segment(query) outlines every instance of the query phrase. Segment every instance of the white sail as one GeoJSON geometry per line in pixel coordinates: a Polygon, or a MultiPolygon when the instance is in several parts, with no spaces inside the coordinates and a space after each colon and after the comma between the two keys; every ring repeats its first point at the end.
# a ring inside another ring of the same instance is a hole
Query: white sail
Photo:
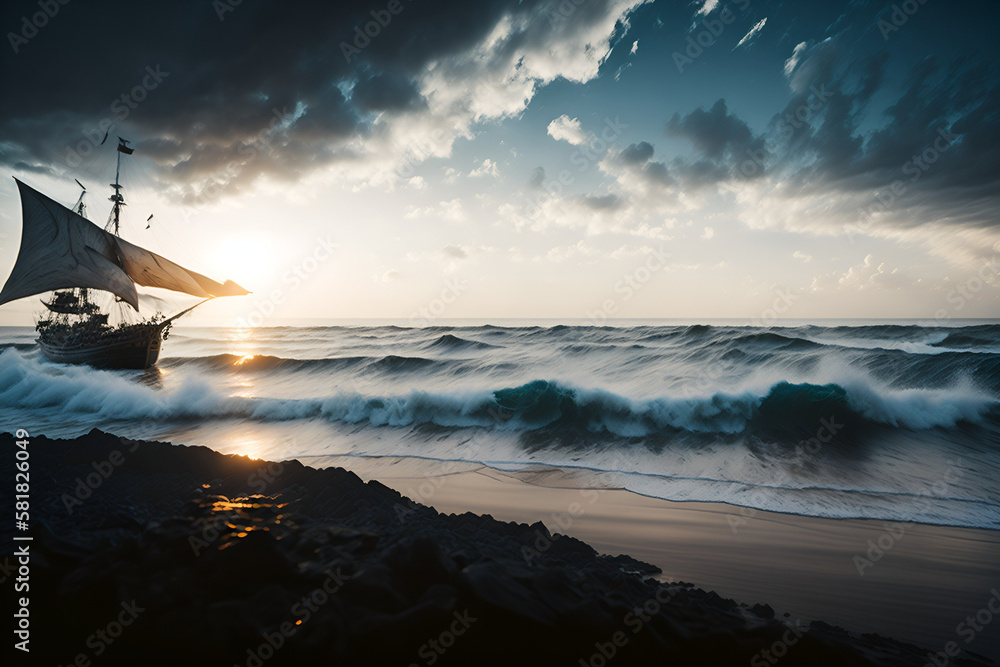
{"type": "Polygon", "coordinates": [[[115,236],[122,267],[127,275],[137,284],[149,287],[157,287],[202,297],[235,296],[248,294],[248,291],[230,280],[223,284],[196,272],[188,270],[165,258],[115,236]]]}
{"type": "Polygon", "coordinates": [[[0,304],[52,290],[80,287],[111,291],[138,311],[138,298],[134,284],[168,289],[203,297],[244,295],[249,292],[230,280],[222,284],[178,265],[156,254],[123,240],[16,179],[22,203],[22,240],[15,265],[0,295],[0,304]]]}

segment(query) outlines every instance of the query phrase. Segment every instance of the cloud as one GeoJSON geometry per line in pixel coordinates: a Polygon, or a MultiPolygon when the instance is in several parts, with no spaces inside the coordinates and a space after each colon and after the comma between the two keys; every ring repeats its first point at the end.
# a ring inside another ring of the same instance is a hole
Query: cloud
{"type": "Polygon", "coordinates": [[[803,51],[805,50],[807,45],[806,42],[801,42],[794,47],[794,48],[791,56],[784,62],[784,72],[787,78],[791,76],[798,64],[803,51]]]}
{"type": "Polygon", "coordinates": [[[546,253],[546,258],[551,261],[556,262],[560,262],[568,260],[574,257],[592,257],[599,254],[599,250],[582,240],[573,245],[558,246],[551,249],[546,253]]]}
{"type": "Polygon", "coordinates": [[[734,114],[730,114],[725,99],[719,99],[709,110],[697,109],[684,116],[677,113],[666,124],[665,132],[668,137],[681,138],[689,140],[694,150],[694,160],[676,159],[670,169],[691,188],[699,188],[742,176],[747,178],[760,175],[761,169],[752,174],[744,174],[739,170],[751,156],[759,160],[766,158],[767,152],[763,138],[754,134],[746,123],[734,114]]]}
{"type": "Polygon", "coordinates": [[[719,0],[704,0],[703,4],[697,11],[695,15],[697,17],[701,16],[705,16],[709,14],[715,9],[718,4],[719,0]]]}
{"type": "Polygon", "coordinates": [[[872,254],[868,254],[861,263],[848,268],[846,272],[836,271],[813,278],[810,288],[813,291],[835,291],[839,290],[850,291],[894,291],[909,288],[916,285],[916,281],[902,273],[898,268],[890,268],[883,262],[876,265],[872,254]]]}
{"type": "MultiPolygon", "coordinates": [[[[979,262],[988,254],[1000,222],[994,213],[1000,206],[1000,188],[991,174],[1000,173],[1000,154],[990,148],[1000,143],[1000,92],[992,68],[960,59],[947,64],[930,57],[914,66],[897,91],[886,86],[887,54],[882,51],[850,58],[849,34],[794,48],[798,60],[788,80],[793,95],[785,107],[777,110],[765,129],[757,134],[720,99],[710,108],[675,114],[665,125],[666,136],[689,140],[693,153],[660,163],[673,182],[663,182],[664,198],[672,192],[679,204],[701,208],[711,200],[694,201],[691,195],[714,196],[711,201],[733,200],[735,215],[751,228],[776,228],[817,235],[870,236],[922,244],[932,253],[966,264],[979,262]],[[880,91],[883,96],[876,114],[870,105],[880,91]]],[[[624,194],[651,187],[651,179],[639,169],[651,164],[652,145],[642,141],[623,150],[617,162],[605,159],[601,167],[618,178],[612,191],[624,194]]],[[[664,214],[663,199],[632,197],[630,203],[644,208],[648,219],[664,214]]]]}
{"type": "Polygon", "coordinates": [[[474,178],[490,176],[491,177],[496,177],[499,175],[497,165],[495,162],[486,157],[480,165],[471,171],[470,171],[469,176],[474,178]]]}
{"type": "Polygon", "coordinates": [[[710,227],[705,227],[703,233],[701,237],[704,240],[709,240],[713,238],[715,234],[714,228],[710,227]]]}
{"type": "Polygon", "coordinates": [[[546,180],[546,173],[544,168],[539,166],[534,169],[528,179],[528,187],[532,189],[540,189],[546,180]]]}
{"type": "Polygon", "coordinates": [[[618,195],[612,194],[598,196],[594,195],[582,195],[577,200],[585,207],[595,211],[612,211],[620,209],[622,205],[622,200],[618,195]]]}
{"type": "Polygon", "coordinates": [[[719,99],[709,110],[697,109],[686,116],[675,114],[666,125],[666,136],[686,138],[691,141],[698,153],[710,159],[720,159],[727,153],[738,153],[752,144],[753,136],[748,126],[736,116],[729,114],[725,99],[719,99]]]}
{"type": "Polygon", "coordinates": [[[792,257],[801,261],[805,263],[808,263],[812,261],[813,257],[812,255],[806,254],[800,251],[796,251],[792,253],[792,257]]]}
{"type": "Polygon", "coordinates": [[[68,150],[92,146],[83,134],[103,136],[102,118],[115,123],[115,131],[135,140],[136,155],[149,158],[157,190],[188,204],[221,187],[223,195],[240,195],[260,179],[300,184],[311,178],[372,185],[398,183],[400,167],[450,155],[455,139],[471,136],[473,125],[522,113],[539,88],[559,78],[582,83],[595,77],[611,46],[611,38],[639,3],[635,0],[592,0],[554,24],[546,18],[558,10],[561,0],[520,3],[490,0],[475,3],[441,0],[404,4],[404,11],[355,54],[343,48],[355,41],[355,28],[371,20],[370,3],[356,1],[314,4],[296,11],[279,4],[242,3],[220,21],[211,3],[188,0],[155,7],[134,3],[126,7],[94,6],[70,23],[53,21],[45,32],[60,48],[38,49],[4,72],[8,88],[33,92],[0,111],[0,134],[7,138],[0,161],[12,167],[69,176],[84,176],[92,158],[67,159],[68,150]],[[164,74],[133,108],[110,103],[149,80],[146,67],[164,74]],[[115,25],[114,41],[94,42],[88,36],[115,25]],[[100,71],[102,76],[91,81],[74,74],[80,71],[100,71]],[[65,69],[65,53],[74,53],[74,68],[65,69]]]}
{"type": "Polygon", "coordinates": [[[591,142],[591,137],[582,129],[580,121],[576,118],[570,119],[565,113],[557,118],[551,121],[547,127],[547,133],[557,141],[562,140],[574,145],[578,145],[582,146],[587,145],[591,142]]]}
{"type": "Polygon", "coordinates": [[[462,201],[458,198],[447,201],[441,201],[435,205],[421,208],[413,206],[408,207],[404,217],[408,219],[425,218],[436,218],[440,220],[455,222],[463,222],[466,218],[466,214],[462,201]]]}
{"type": "Polygon", "coordinates": [[[446,257],[453,259],[465,259],[468,257],[468,253],[462,246],[450,244],[444,247],[443,251],[446,257]]]}
{"type": "Polygon", "coordinates": [[[767,22],[767,16],[750,29],[736,45],[733,50],[737,49],[745,44],[749,45],[759,34],[767,22]]]}
{"type": "Polygon", "coordinates": [[[400,278],[400,272],[393,270],[389,270],[384,273],[381,277],[381,281],[384,283],[392,282],[400,278]]]}

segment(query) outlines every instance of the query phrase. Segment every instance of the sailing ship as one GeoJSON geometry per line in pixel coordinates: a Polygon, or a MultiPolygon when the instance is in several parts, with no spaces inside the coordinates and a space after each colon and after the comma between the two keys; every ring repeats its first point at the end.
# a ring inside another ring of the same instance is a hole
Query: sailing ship
{"type": "Polygon", "coordinates": [[[120,238],[121,209],[126,205],[120,182],[122,156],[134,153],[129,141],[119,137],[115,182],[110,200],[113,205],[104,229],[85,218],[84,192],[71,210],[15,178],[22,205],[22,239],[13,269],[0,294],[0,305],[21,298],[52,292],[51,298],[42,301],[49,313],[36,324],[39,345],[44,356],[55,362],[111,368],[144,369],[155,364],[173,321],[214,297],[246,295],[250,292],[230,280],[220,283],[120,238]],[[166,319],[159,313],[137,321],[140,301],[136,286],[156,287],[200,297],[204,300],[166,319]],[[109,324],[109,317],[116,307],[122,322],[109,324]]]}

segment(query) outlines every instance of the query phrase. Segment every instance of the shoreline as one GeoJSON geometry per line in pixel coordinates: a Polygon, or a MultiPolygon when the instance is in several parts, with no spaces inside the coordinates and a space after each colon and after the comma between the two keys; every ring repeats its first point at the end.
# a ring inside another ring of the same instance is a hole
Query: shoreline
{"type": "MultiPolygon", "coordinates": [[[[115,644],[119,658],[141,658],[150,645],[163,645],[162,664],[194,655],[184,646],[196,646],[220,664],[249,664],[260,637],[289,629],[272,664],[310,664],[335,655],[343,663],[463,664],[467,660],[523,661],[575,665],[612,654],[616,664],[644,664],[651,660],[745,664],[780,649],[783,664],[924,664],[935,642],[917,646],[885,637],[886,632],[854,618],[861,635],[836,618],[837,604],[820,605],[814,615],[776,602],[794,588],[795,539],[813,535],[801,545],[816,564],[840,533],[758,513],[734,536],[717,508],[680,506],[618,490],[548,488],[466,469],[443,477],[412,476],[413,467],[382,469],[381,481],[362,480],[375,470],[307,467],[298,461],[270,462],[219,453],[204,447],[128,440],[96,431],[68,441],[32,436],[34,561],[32,567],[39,648],[64,665],[83,652],[95,618],[111,617],[132,594],[153,621],[139,622],[115,644]],[[334,582],[326,604],[303,630],[281,622],[299,597],[334,582]],[[481,618],[447,653],[427,653],[428,637],[444,636],[450,623],[481,618]],[[435,492],[416,503],[392,487],[417,488],[429,483],[435,492]],[[399,647],[379,640],[388,633],[403,640],[399,647]],[[725,566],[730,580],[710,581],[725,566]],[[737,549],[726,534],[745,541],[737,549]],[[775,531],[790,542],[775,544],[775,531]],[[754,585],[733,587],[742,578],[754,585]]],[[[989,664],[990,635],[985,630],[955,664],[989,664]]],[[[895,572],[912,586],[918,576],[907,567],[880,566],[872,572],[895,572]]],[[[974,574],[984,567],[965,550],[965,568],[974,574]]],[[[983,541],[983,559],[996,554],[997,541],[983,541]]],[[[926,539],[941,542],[942,532],[934,528],[926,539]]],[[[890,555],[904,554],[905,537],[890,555]]],[[[0,439],[9,449],[14,438],[5,433],[0,439]]]]}
{"type": "MultiPolygon", "coordinates": [[[[878,632],[933,648],[957,640],[955,626],[986,604],[994,587],[1000,587],[1000,532],[986,529],[854,519],[816,517],[744,508],[725,503],[681,502],[653,498],[622,489],[599,489],[600,500],[588,506],[577,487],[549,487],[526,482],[517,475],[485,469],[452,473],[426,497],[427,477],[379,477],[380,481],[412,499],[429,503],[442,512],[471,511],[513,521],[540,520],[552,531],[572,535],[606,554],[624,553],[662,568],[662,579],[682,580],[746,603],[762,601],[795,617],[824,620],[858,632],[878,632]],[[574,515],[569,506],[578,500],[584,510],[574,515]],[[947,586],[929,580],[947,578],[947,586]]],[[[1000,662],[1000,628],[986,628],[969,647],[1000,662]]]]}

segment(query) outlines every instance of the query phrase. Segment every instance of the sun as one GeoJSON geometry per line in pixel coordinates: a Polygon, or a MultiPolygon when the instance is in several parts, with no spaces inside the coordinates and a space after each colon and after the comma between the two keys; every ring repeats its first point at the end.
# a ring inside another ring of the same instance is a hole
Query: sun
{"type": "Polygon", "coordinates": [[[258,282],[262,279],[267,278],[273,269],[274,249],[264,238],[257,236],[242,236],[244,237],[229,238],[220,242],[213,259],[213,272],[224,276],[223,279],[230,279],[245,286],[249,283],[258,282]]]}

